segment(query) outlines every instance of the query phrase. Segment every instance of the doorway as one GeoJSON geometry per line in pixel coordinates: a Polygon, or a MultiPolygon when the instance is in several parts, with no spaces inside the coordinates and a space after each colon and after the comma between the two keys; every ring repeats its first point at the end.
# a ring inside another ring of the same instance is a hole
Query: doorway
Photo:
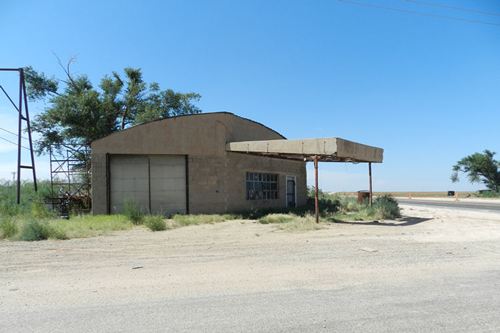
{"type": "Polygon", "coordinates": [[[286,207],[289,208],[295,208],[296,206],[296,177],[294,176],[287,176],[286,179],[286,207]]]}

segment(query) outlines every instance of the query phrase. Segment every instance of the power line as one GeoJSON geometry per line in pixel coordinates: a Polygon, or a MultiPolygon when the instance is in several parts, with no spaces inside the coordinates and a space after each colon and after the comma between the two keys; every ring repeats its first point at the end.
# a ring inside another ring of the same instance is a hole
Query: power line
{"type": "Polygon", "coordinates": [[[344,3],[351,4],[363,7],[382,9],[395,11],[407,14],[412,14],[421,16],[425,16],[456,21],[469,23],[474,24],[480,24],[492,26],[500,27],[499,23],[488,22],[479,20],[474,20],[463,18],[451,16],[421,12],[408,9],[399,8],[382,5],[373,4],[350,0],[338,0],[339,2],[344,3]]]}
{"type": "Polygon", "coordinates": [[[426,6],[441,8],[450,9],[459,11],[468,12],[485,15],[494,16],[500,16],[500,13],[491,12],[473,9],[443,4],[425,1],[413,0],[402,0],[400,1],[413,3],[421,5],[426,6]]]}
{"type": "MultiPolygon", "coordinates": [[[[18,134],[16,133],[11,131],[0,127],[0,131],[1,130],[16,136],[17,138],[18,134]]],[[[29,139],[23,136],[20,137],[27,140],[29,139]]]]}
{"type": "MultiPolygon", "coordinates": [[[[8,139],[1,137],[0,138],[0,139],[12,144],[17,146],[19,144],[8,139]]],[[[30,149],[26,147],[21,145],[21,147],[25,149],[30,150],[30,149]]]]}

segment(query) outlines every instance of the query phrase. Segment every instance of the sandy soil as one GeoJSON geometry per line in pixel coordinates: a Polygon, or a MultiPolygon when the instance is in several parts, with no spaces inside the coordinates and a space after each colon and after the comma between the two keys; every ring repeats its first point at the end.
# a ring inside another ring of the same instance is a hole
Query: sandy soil
{"type": "Polygon", "coordinates": [[[360,286],[383,285],[389,288],[416,280],[443,283],[437,276],[472,276],[481,272],[497,270],[500,259],[500,214],[456,210],[403,206],[404,217],[400,220],[366,223],[338,223],[327,225],[321,230],[298,233],[282,232],[272,225],[263,225],[250,221],[232,221],[218,224],[187,227],[175,230],[155,233],[140,228],[101,237],[63,241],[21,242],[0,241],[0,328],[28,328],[20,318],[28,318],[34,313],[56,313],[83,306],[120,305],[143,301],[151,302],[169,299],[180,299],[218,295],[238,295],[272,291],[307,290],[338,290],[360,286]]]}

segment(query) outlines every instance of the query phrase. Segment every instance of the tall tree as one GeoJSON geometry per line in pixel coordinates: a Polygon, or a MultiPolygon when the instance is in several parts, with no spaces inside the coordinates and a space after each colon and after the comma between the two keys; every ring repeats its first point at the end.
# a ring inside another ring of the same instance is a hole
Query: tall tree
{"type": "Polygon", "coordinates": [[[500,188],[500,174],[499,169],[500,165],[500,161],[494,159],[495,152],[486,150],[482,153],[477,153],[464,157],[453,166],[453,172],[451,178],[453,182],[459,181],[458,173],[461,172],[467,174],[468,178],[471,183],[484,183],[488,189],[492,191],[499,192],[500,188]]]}
{"type": "Polygon", "coordinates": [[[47,152],[52,145],[59,149],[63,144],[78,144],[89,145],[94,140],[134,125],[158,119],[179,115],[200,113],[202,111],[194,104],[202,97],[196,93],[179,93],[170,89],[161,90],[158,83],[144,83],[141,70],[137,68],[124,68],[124,77],[115,72],[105,76],[101,80],[99,85],[96,89],[86,75],[74,75],[70,70],[71,60],[67,66],[62,66],[65,75],[63,79],[57,79],[38,72],[28,66],[25,70],[25,74],[29,97],[33,100],[43,100],[48,102],[48,106],[40,115],[36,116],[32,124],[33,131],[40,133],[42,137],[37,142],[37,153],[47,152]]]}

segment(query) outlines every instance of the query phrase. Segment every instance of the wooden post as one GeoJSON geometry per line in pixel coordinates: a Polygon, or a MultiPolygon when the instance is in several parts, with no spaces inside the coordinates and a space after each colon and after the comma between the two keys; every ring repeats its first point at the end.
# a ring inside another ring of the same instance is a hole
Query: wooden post
{"type": "Polygon", "coordinates": [[[315,178],[315,215],[316,223],[319,223],[319,205],[318,190],[319,192],[318,185],[318,156],[314,156],[314,160],[315,178]]]}
{"type": "Polygon", "coordinates": [[[369,196],[369,203],[371,207],[373,204],[373,196],[372,179],[372,164],[373,163],[369,162],[369,196]]]}

